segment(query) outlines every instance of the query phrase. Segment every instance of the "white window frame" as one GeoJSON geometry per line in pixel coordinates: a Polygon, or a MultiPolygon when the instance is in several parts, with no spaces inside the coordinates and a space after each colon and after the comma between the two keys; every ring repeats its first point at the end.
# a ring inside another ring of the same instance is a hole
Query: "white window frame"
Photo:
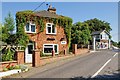
{"type": "Polygon", "coordinates": [[[52,25],[54,25],[53,23],[46,23],[46,30],[46,34],[56,34],[57,33],[56,26],[55,29],[55,33],[52,33],[52,25]],[[50,24],[51,26],[50,25],[51,29],[51,33],[48,33],[48,26],[47,25],[50,24]]]}
{"type": "Polygon", "coordinates": [[[29,23],[29,31],[26,30],[26,25],[25,28],[25,32],[28,33],[36,33],[36,25],[32,23],[29,23]],[[32,32],[31,29],[31,25],[35,25],[35,32],[32,32]]]}
{"type": "Polygon", "coordinates": [[[57,53],[54,54],[59,54],[59,48],[58,44],[43,44],[43,54],[50,55],[52,55],[52,53],[44,53],[44,46],[47,45],[52,45],[53,51],[54,49],[54,45],[57,45],[57,53]]]}

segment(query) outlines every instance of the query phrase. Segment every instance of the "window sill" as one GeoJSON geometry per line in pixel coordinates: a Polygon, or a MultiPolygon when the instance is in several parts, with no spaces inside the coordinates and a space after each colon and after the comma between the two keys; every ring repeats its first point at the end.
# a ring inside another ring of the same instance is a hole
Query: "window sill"
{"type": "Polygon", "coordinates": [[[32,33],[33,34],[37,32],[29,32],[25,31],[25,33],[32,33]]]}
{"type": "Polygon", "coordinates": [[[56,33],[46,33],[46,35],[56,35],[56,33]]]}
{"type": "MultiPolygon", "coordinates": [[[[42,53],[45,55],[52,55],[52,53],[42,53]]],[[[60,54],[58,52],[54,54],[60,54]]]]}

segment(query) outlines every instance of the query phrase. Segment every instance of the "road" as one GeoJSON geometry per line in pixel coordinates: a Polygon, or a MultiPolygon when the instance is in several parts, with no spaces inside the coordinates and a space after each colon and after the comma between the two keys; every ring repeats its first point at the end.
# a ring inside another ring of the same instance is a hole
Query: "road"
{"type": "Polygon", "coordinates": [[[70,60],[66,61],[64,61],[48,65],[48,66],[41,68],[35,73],[34,72],[33,70],[33,74],[26,77],[31,78],[70,78],[81,77],[81,76],[86,78],[89,77],[93,76],[94,77],[105,75],[107,72],[114,71],[118,69],[118,54],[115,53],[118,53],[110,50],[102,50],[104,51],[99,51],[83,56],[78,56],[70,60]],[[108,61],[109,60],[111,61],[108,61]]]}

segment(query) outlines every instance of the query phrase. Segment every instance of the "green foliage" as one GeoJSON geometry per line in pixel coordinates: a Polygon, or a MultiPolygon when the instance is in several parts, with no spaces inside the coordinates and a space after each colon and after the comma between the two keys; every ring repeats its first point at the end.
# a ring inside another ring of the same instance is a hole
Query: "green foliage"
{"type": "Polygon", "coordinates": [[[13,49],[11,48],[13,47],[7,47],[3,49],[2,52],[2,61],[10,61],[14,60],[14,53],[15,53],[13,49]]]}
{"type": "Polygon", "coordinates": [[[118,47],[120,48],[120,40],[118,43],[118,47]]]}
{"type": "Polygon", "coordinates": [[[11,66],[7,69],[12,70],[14,69],[14,66],[11,66]]]}
{"type": "MultiPolygon", "coordinates": [[[[7,43],[8,44],[9,43],[9,39],[12,38],[10,36],[12,32],[13,31],[15,26],[14,27],[15,22],[14,24],[14,19],[11,14],[12,13],[8,13],[8,15],[9,16],[5,17],[5,20],[4,25],[0,24],[0,33],[1,31],[0,37],[2,40],[2,41],[7,43]]],[[[12,41],[11,40],[11,42],[12,42],[12,41]]]]}
{"type": "Polygon", "coordinates": [[[1,24],[0,25],[0,31],[1,35],[0,33],[0,39],[4,42],[6,42],[9,36],[10,35],[5,27],[1,24]]]}
{"type": "Polygon", "coordinates": [[[22,71],[28,71],[29,69],[27,65],[20,65],[21,72],[22,71]]]}
{"type": "MultiPolygon", "coordinates": [[[[69,46],[70,46],[71,38],[71,33],[72,19],[68,17],[62,16],[61,16],[57,18],[53,18],[43,17],[35,16],[34,12],[29,10],[25,11],[21,11],[16,13],[16,23],[18,30],[17,28],[17,32],[20,32],[18,33],[23,32],[25,31],[23,30],[25,25],[27,24],[25,23],[29,23],[27,22],[32,21],[33,23],[37,23],[35,24],[39,26],[39,32],[43,32],[45,27],[45,23],[43,22],[48,21],[55,23],[53,24],[56,25],[56,24],[63,27],[65,31],[66,37],[67,37],[69,46]]],[[[22,39],[22,40],[26,39],[27,42],[28,40],[27,35],[26,38],[22,39]]],[[[20,43],[21,42],[25,44],[23,41],[18,42],[20,43]]],[[[26,34],[24,33],[23,33],[24,35],[26,34]]]]}
{"type": "Polygon", "coordinates": [[[84,22],[88,24],[91,31],[91,32],[96,31],[105,30],[106,28],[106,30],[109,34],[111,30],[112,30],[110,26],[110,23],[100,20],[96,18],[93,19],[91,19],[84,22]]]}
{"type": "Polygon", "coordinates": [[[9,11],[7,18],[6,16],[5,20],[4,25],[7,31],[13,31],[14,29],[14,23],[15,25],[14,20],[14,19],[9,11]]]}
{"type": "Polygon", "coordinates": [[[20,66],[19,65],[15,65],[14,69],[20,69],[20,66]]]}
{"type": "Polygon", "coordinates": [[[115,42],[116,41],[111,41],[113,46],[119,47],[118,46],[119,43],[115,42]]]}
{"type": "Polygon", "coordinates": [[[4,67],[3,70],[4,71],[8,71],[8,68],[4,67]]]}
{"type": "Polygon", "coordinates": [[[39,31],[39,32],[43,32],[45,27],[44,21],[41,17],[38,21],[38,22],[41,27],[39,31]]]}
{"type": "Polygon", "coordinates": [[[72,26],[71,36],[72,38],[72,43],[76,44],[80,44],[84,45],[89,44],[89,40],[91,40],[91,37],[89,27],[86,23],[77,22],[77,23],[72,26]]]}

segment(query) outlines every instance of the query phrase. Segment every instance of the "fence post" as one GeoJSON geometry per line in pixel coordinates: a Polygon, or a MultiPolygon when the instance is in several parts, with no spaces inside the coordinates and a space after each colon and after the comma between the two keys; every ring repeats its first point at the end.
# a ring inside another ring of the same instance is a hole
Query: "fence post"
{"type": "Polygon", "coordinates": [[[73,54],[77,54],[77,44],[72,44],[72,50],[73,54]]]}
{"type": "Polygon", "coordinates": [[[52,53],[52,57],[55,57],[55,51],[53,49],[52,53]]]}
{"type": "Polygon", "coordinates": [[[68,54],[67,53],[67,49],[64,50],[64,55],[68,54]]]}
{"type": "Polygon", "coordinates": [[[90,45],[88,45],[88,50],[90,50],[90,45]]]}
{"type": "Polygon", "coordinates": [[[3,70],[2,65],[2,63],[0,63],[0,71],[2,71],[3,70]]]}
{"type": "Polygon", "coordinates": [[[24,50],[19,50],[15,51],[17,52],[17,57],[16,55],[17,59],[18,64],[24,64],[25,60],[24,50]]]}
{"type": "Polygon", "coordinates": [[[33,50],[32,61],[32,66],[34,67],[38,67],[40,64],[40,51],[38,50],[33,50]]]}

